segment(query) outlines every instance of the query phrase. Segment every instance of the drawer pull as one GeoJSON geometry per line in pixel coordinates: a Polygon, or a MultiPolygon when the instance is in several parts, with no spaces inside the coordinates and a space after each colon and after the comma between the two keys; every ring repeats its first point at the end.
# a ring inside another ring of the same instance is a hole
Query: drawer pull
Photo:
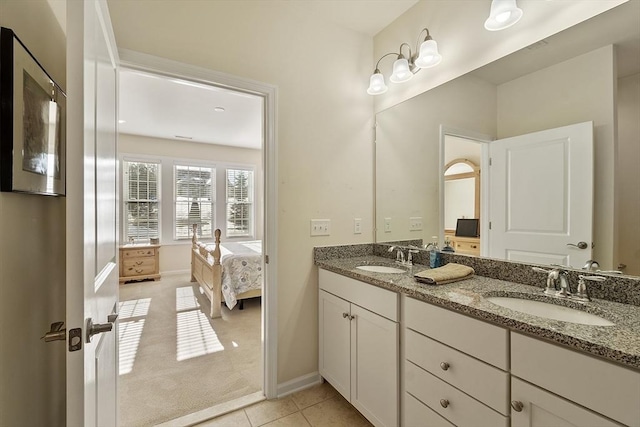
{"type": "Polygon", "coordinates": [[[140,265],[144,262],[141,261],[136,261],[136,265],[140,265]]]}
{"type": "Polygon", "coordinates": [[[440,402],[440,404],[443,408],[447,408],[449,405],[449,401],[446,399],[441,399],[440,402]]]}
{"type": "Polygon", "coordinates": [[[441,362],[440,365],[441,369],[445,371],[447,371],[449,369],[450,365],[449,363],[445,362],[441,362]]]}
{"type": "Polygon", "coordinates": [[[511,401],[511,406],[516,412],[520,412],[522,411],[524,406],[522,402],[521,401],[517,401],[513,400],[515,401],[511,401]]]}
{"type": "Polygon", "coordinates": [[[141,269],[136,269],[136,271],[135,269],[136,273],[141,273],[144,271],[141,269]]]}

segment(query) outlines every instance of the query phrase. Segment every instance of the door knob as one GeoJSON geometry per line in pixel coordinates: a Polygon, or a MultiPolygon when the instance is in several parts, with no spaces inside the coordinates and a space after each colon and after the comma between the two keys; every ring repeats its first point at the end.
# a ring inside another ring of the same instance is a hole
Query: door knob
{"type": "Polygon", "coordinates": [[[49,342],[59,340],[66,340],[66,329],[62,327],[64,326],[64,322],[56,322],[52,323],[50,327],[50,331],[46,332],[44,336],[40,337],[46,342],[49,342]]]}
{"type": "Polygon", "coordinates": [[[567,244],[567,246],[574,247],[578,248],[583,250],[588,248],[588,244],[586,242],[582,241],[581,241],[576,244],[570,243],[567,244]]]}
{"type": "Polygon", "coordinates": [[[511,401],[511,405],[513,409],[517,412],[521,412],[523,410],[524,406],[522,402],[514,400],[515,401],[511,401]]]}
{"type": "Polygon", "coordinates": [[[119,315],[117,314],[112,314],[108,316],[108,322],[103,324],[93,323],[92,317],[87,319],[86,334],[86,342],[89,343],[91,342],[91,337],[94,335],[111,331],[113,329],[113,325],[119,315]]]}

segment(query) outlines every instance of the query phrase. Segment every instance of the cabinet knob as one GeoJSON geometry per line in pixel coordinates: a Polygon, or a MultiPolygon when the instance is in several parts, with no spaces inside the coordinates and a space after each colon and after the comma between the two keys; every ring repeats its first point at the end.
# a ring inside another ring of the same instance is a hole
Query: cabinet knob
{"type": "Polygon", "coordinates": [[[349,314],[345,312],[342,313],[343,318],[348,318],[349,316],[349,314]]]}
{"type": "Polygon", "coordinates": [[[449,363],[445,362],[441,362],[440,365],[441,369],[445,371],[447,371],[449,369],[450,365],[449,363]]]}
{"type": "Polygon", "coordinates": [[[449,405],[449,401],[446,399],[441,399],[440,402],[440,404],[443,408],[447,408],[449,405]]]}
{"type": "Polygon", "coordinates": [[[349,318],[349,320],[351,320],[355,319],[355,316],[354,315],[350,315],[349,318]]]}
{"type": "Polygon", "coordinates": [[[517,401],[513,400],[515,401],[511,401],[511,406],[516,412],[520,412],[522,411],[524,406],[522,402],[521,401],[517,401]]]}

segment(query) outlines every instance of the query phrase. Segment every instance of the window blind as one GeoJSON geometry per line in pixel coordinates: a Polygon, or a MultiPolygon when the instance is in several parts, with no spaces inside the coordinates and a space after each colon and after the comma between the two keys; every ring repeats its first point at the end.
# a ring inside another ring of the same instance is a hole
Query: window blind
{"type": "Polygon", "coordinates": [[[231,169],[226,169],[226,228],[228,237],[249,236],[253,235],[253,170],[231,169]]]}
{"type": "Polygon", "coordinates": [[[198,224],[198,237],[212,237],[213,233],[215,192],[215,169],[210,167],[175,165],[174,173],[175,217],[174,226],[176,239],[186,239],[191,237],[192,224],[198,224]]]}

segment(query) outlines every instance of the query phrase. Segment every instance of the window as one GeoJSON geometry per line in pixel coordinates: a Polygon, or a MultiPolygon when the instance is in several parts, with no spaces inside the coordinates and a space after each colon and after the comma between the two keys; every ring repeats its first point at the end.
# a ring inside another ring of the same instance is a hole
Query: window
{"type": "Polygon", "coordinates": [[[213,237],[213,227],[214,219],[213,214],[214,210],[215,178],[215,169],[210,167],[188,166],[176,165],[174,170],[175,196],[175,239],[187,239],[191,237],[192,225],[198,224],[198,237],[208,238],[213,237]]]}
{"type": "Polygon", "coordinates": [[[253,170],[226,169],[226,199],[227,207],[226,211],[227,231],[227,237],[245,236],[249,236],[253,234],[253,170]]]}
{"type": "Polygon", "coordinates": [[[124,175],[123,182],[125,210],[124,233],[125,241],[135,241],[146,240],[159,237],[159,202],[158,198],[159,190],[159,164],[148,162],[124,161],[123,171],[124,175]]]}

